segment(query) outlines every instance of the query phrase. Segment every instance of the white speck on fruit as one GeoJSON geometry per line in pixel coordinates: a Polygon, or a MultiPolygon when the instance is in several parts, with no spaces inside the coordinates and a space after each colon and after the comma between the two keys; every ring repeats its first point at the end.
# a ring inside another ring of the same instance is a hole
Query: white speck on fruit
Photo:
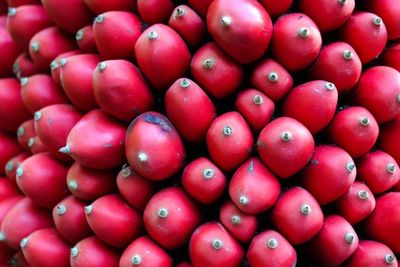
{"type": "Polygon", "coordinates": [[[147,162],[148,158],[148,155],[144,152],[139,152],[138,155],[138,161],[141,163],[143,163],[147,162]]]}
{"type": "Polygon", "coordinates": [[[5,167],[5,171],[7,172],[11,172],[14,168],[14,165],[12,161],[8,161],[5,167]]]}
{"type": "Polygon", "coordinates": [[[135,255],[131,257],[131,261],[132,265],[140,265],[142,261],[142,257],[139,255],[135,255]]]}
{"type": "Polygon", "coordinates": [[[130,176],[132,174],[132,170],[131,170],[130,166],[125,166],[122,170],[121,172],[122,176],[122,177],[126,178],[130,176]]]}
{"type": "Polygon", "coordinates": [[[355,240],[355,235],[352,233],[347,233],[345,236],[345,242],[349,244],[353,244],[355,240]]]}
{"type": "Polygon", "coordinates": [[[74,180],[70,180],[67,185],[71,192],[72,191],[76,191],[78,188],[78,183],[74,180]]]}
{"type": "Polygon", "coordinates": [[[34,52],[38,52],[40,48],[40,46],[38,42],[35,41],[31,43],[31,47],[30,45],[32,51],[34,52]]]}
{"type": "Polygon", "coordinates": [[[17,12],[16,8],[12,7],[8,8],[8,10],[7,14],[10,18],[11,17],[16,15],[16,10],[17,12]]]}
{"type": "Polygon", "coordinates": [[[88,215],[90,215],[91,214],[93,210],[93,206],[91,205],[87,205],[89,206],[85,206],[84,209],[85,213],[88,215]]]}
{"type": "Polygon", "coordinates": [[[241,223],[241,219],[240,216],[236,215],[233,215],[231,218],[231,220],[232,224],[237,225],[241,223]]]}
{"type": "Polygon", "coordinates": [[[391,163],[387,164],[386,168],[387,172],[391,173],[389,174],[394,174],[396,171],[396,167],[394,163],[391,163]]]}
{"type": "Polygon", "coordinates": [[[223,245],[223,242],[222,241],[218,239],[214,239],[212,242],[212,247],[217,250],[218,250],[222,249],[223,245]]]}
{"type": "Polygon", "coordinates": [[[325,83],[325,87],[328,91],[332,91],[335,87],[336,86],[332,83],[330,82],[326,82],[328,83],[325,83]]]}
{"type": "Polygon", "coordinates": [[[212,58],[208,58],[206,59],[205,59],[203,63],[203,67],[206,69],[211,69],[215,64],[215,60],[212,58]]]}
{"type": "Polygon", "coordinates": [[[273,83],[277,82],[279,80],[279,76],[277,72],[270,72],[268,75],[268,80],[273,83]]]}
{"type": "Polygon", "coordinates": [[[16,178],[20,178],[24,173],[24,171],[22,167],[18,167],[16,170],[16,178]]]}
{"type": "Polygon", "coordinates": [[[23,238],[20,242],[20,246],[23,250],[27,245],[28,241],[28,238],[23,238]]]}
{"type": "Polygon", "coordinates": [[[310,31],[307,27],[303,27],[299,29],[298,34],[301,38],[306,38],[310,35],[310,31]]]}
{"type": "Polygon", "coordinates": [[[348,50],[345,50],[343,53],[343,55],[344,59],[349,60],[353,59],[354,55],[353,55],[352,51],[348,50]]]}
{"type": "Polygon", "coordinates": [[[355,165],[354,162],[350,162],[346,164],[346,169],[350,172],[351,172],[355,169],[355,165]]]}
{"type": "Polygon", "coordinates": [[[210,179],[214,177],[215,173],[215,171],[214,170],[210,168],[205,168],[207,169],[204,169],[203,173],[203,177],[206,179],[210,179]]]}
{"type": "Polygon", "coordinates": [[[360,118],[359,122],[362,126],[366,126],[370,125],[370,119],[366,116],[364,116],[360,118]]]}
{"type": "Polygon", "coordinates": [[[227,16],[223,16],[221,19],[221,22],[224,27],[229,27],[227,26],[231,25],[232,21],[231,17],[227,16]]]}
{"type": "Polygon", "coordinates": [[[373,20],[373,24],[377,26],[381,26],[382,24],[383,23],[381,18],[379,17],[375,17],[373,20]]]}
{"type": "Polygon", "coordinates": [[[385,262],[388,264],[393,264],[395,262],[396,258],[395,256],[391,254],[387,254],[386,256],[385,254],[385,262]]]}
{"type": "Polygon", "coordinates": [[[162,208],[158,210],[158,214],[157,212],[159,218],[165,218],[167,217],[169,212],[167,208],[162,208]]]}
{"type": "Polygon", "coordinates": [[[100,23],[104,21],[105,18],[104,15],[98,15],[97,17],[96,15],[95,21],[96,23],[100,23]]]}
{"type": "Polygon", "coordinates": [[[53,60],[50,65],[51,70],[53,71],[58,68],[58,65],[56,61],[54,60],[53,60]]]}
{"type": "Polygon", "coordinates": [[[184,79],[181,80],[180,85],[182,88],[188,88],[191,84],[189,80],[184,78],[184,79]]]}
{"type": "Polygon", "coordinates": [[[360,190],[358,193],[358,198],[362,200],[365,200],[369,198],[369,193],[365,190],[360,190]]]}
{"type": "Polygon", "coordinates": [[[62,215],[66,213],[67,211],[67,207],[64,205],[59,205],[56,207],[56,211],[58,215],[62,215]]]}
{"type": "Polygon", "coordinates": [[[300,207],[300,211],[303,215],[307,215],[311,214],[312,209],[311,208],[308,204],[304,204],[300,207]]]}
{"type": "Polygon", "coordinates": [[[268,248],[275,249],[278,245],[278,241],[274,238],[272,238],[268,240],[267,243],[268,248]]]}
{"type": "Polygon", "coordinates": [[[38,111],[34,113],[34,120],[37,121],[41,119],[42,115],[43,114],[39,111],[38,111]]]}
{"type": "Polygon", "coordinates": [[[230,136],[233,132],[233,130],[231,126],[227,125],[223,127],[223,135],[226,136],[230,136]]]}
{"type": "Polygon", "coordinates": [[[71,248],[70,252],[70,256],[73,258],[77,257],[79,253],[79,251],[78,247],[74,246],[75,247],[71,248]]]}
{"type": "Polygon", "coordinates": [[[293,138],[292,134],[290,132],[286,131],[281,134],[281,138],[284,142],[288,142],[292,140],[293,138]]]}
{"type": "Polygon", "coordinates": [[[84,35],[84,33],[82,29],[81,29],[79,30],[78,30],[75,36],[75,39],[78,41],[82,40],[84,35]]]}
{"type": "Polygon", "coordinates": [[[250,202],[249,201],[248,197],[244,196],[241,196],[239,199],[239,203],[242,205],[246,205],[250,202]]]}
{"type": "Polygon", "coordinates": [[[20,85],[23,86],[24,86],[28,83],[29,79],[30,78],[24,77],[20,79],[20,85]]]}
{"type": "Polygon", "coordinates": [[[59,149],[59,152],[65,154],[70,154],[71,152],[71,151],[70,147],[67,145],[59,149]]]}
{"type": "Polygon", "coordinates": [[[257,105],[261,105],[263,103],[263,99],[262,96],[258,95],[255,95],[253,98],[253,103],[257,105]]]}
{"type": "Polygon", "coordinates": [[[157,32],[153,31],[150,31],[147,36],[149,38],[147,39],[153,40],[158,38],[158,36],[157,32]]]}
{"type": "Polygon", "coordinates": [[[106,69],[107,65],[105,62],[100,62],[99,64],[98,62],[97,68],[99,72],[102,72],[106,69]]]}

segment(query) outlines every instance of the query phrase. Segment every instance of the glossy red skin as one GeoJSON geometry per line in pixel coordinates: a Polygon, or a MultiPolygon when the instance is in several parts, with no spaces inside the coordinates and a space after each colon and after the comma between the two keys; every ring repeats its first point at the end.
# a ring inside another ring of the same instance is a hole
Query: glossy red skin
{"type": "Polygon", "coordinates": [[[300,175],[302,184],[306,190],[308,190],[316,199],[320,205],[324,205],[333,202],[348,192],[355,179],[358,170],[355,168],[352,170],[347,169],[347,164],[351,163],[354,164],[354,162],[350,155],[344,150],[336,146],[330,145],[321,145],[316,147],[314,152],[308,164],[302,171],[300,175]]]}
{"type": "Polygon", "coordinates": [[[0,80],[0,103],[7,103],[7,105],[0,105],[0,114],[1,118],[0,125],[0,129],[8,131],[14,134],[17,130],[21,123],[31,118],[31,116],[29,112],[26,108],[21,98],[21,88],[18,80],[13,78],[4,78],[0,80]]]}
{"type": "Polygon", "coordinates": [[[400,207],[398,204],[400,199],[400,192],[391,192],[382,195],[376,199],[376,207],[372,213],[367,219],[365,224],[365,228],[368,235],[371,239],[382,242],[392,249],[394,253],[400,253],[400,245],[398,241],[400,238],[400,232],[398,231],[400,223],[399,209],[400,207]]]}
{"type": "Polygon", "coordinates": [[[324,80],[334,83],[339,94],[342,94],[350,91],[357,83],[361,74],[362,66],[360,59],[354,49],[349,44],[342,42],[334,42],[323,47],[318,57],[312,67],[310,68],[309,73],[312,78],[324,80]],[[353,54],[351,59],[347,59],[343,56],[345,51],[349,51],[353,54]]]}
{"type": "Polygon", "coordinates": [[[135,11],[136,9],[136,1],[126,0],[115,0],[111,1],[93,0],[83,0],[84,3],[96,14],[100,14],[109,11],[117,10],[122,11],[135,11]]]}
{"type": "Polygon", "coordinates": [[[346,262],[344,266],[349,267],[370,266],[385,267],[389,265],[396,266],[398,263],[396,257],[390,265],[384,260],[387,255],[394,255],[390,248],[384,244],[376,241],[370,240],[360,240],[359,245],[357,249],[354,253],[346,262]]]}
{"type": "Polygon", "coordinates": [[[289,177],[301,170],[307,163],[311,157],[314,149],[314,140],[311,134],[306,127],[296,120],[288,117],[281,117],[266,125],[258,137],[257,146],[258,153],[261,159],[272,172],[284,179],[289,177]],[[293,139],[288,142],[282,140],[281,136],[283,132],[288,132],[292,134],[293,139]]]}
{"type": "Polygon", "coordinates": [[[339,31],[339,35],[341,40],[351,45],[357,53],[362,63],[364,64],[369,62],[376,58],[383,50],[386,44],[387,40],[387,30],[384,21],[379,27],[373,23],[373,19],[378,17],[375,14],[367,12],[355,12],[339,31]]]}
{"type": "Polygon", "coordinates": [[[244,74],[242,66],[233,60],[221,50],[215,42],[211,42],[204,45],[196,51],[192,59],[190,67],[191,68],[191,72],[194,78],[204,89],[206,91],[214,97],[220,99],[228,96],[238,89],[242,82],[244,74]],[[209,67],[207,64],[211,59],[212,62],[209,67]]]}
{"type": "Polygon", "coordinates": [[[77,31],[75,38],[76,41],[80,50],[85,53],[98,53],[97,48],[94,37],[93,28],[93,24],[88,24],[90,25],[85,26],[77,31]]]}
{"type": "Polygon", "coordinates": [[[377,139],[379,132],[379,127],[373,115],[366,109],[362,107],[355,106],[340,111],[336,114],[330,125],[327,129],[327,135],[330,141],[336,144],[350,154],[350,156],[354,158],[359,157],[367,153],[374,145],[377,139]],[[360,122],[360,118],[367,117],[370,122],[368,126],[363,126],[360,122]]]}
{"type": "Polygon", "coordinates": [[[181,246],[187,244],[191,235],[195,229],[201,222],[201,215],[200,210],[196,203],[181,189],[178,187],[173,186],[164,189],[155,194],[148,203],[144,211],[143,216],[144,225],[149,236],[161,246],[167,249],[173,249],[181,246]],[[164,208],[168,210],[167,217],[162,218],[158,216],[159,210],[164,208]]]}
{"type": "Polygon", "coordinates": [[[390,121],[400,114],[400,107],[399,103],[400,91],[400,74],[396,69],[385,66],[377,66],[368,69],[363,72],[357,85],[354,91],[355,103],[368,109],[375,117],[378,123],[382,123],[390,121]]]}
{"type": "Polygon", "coordinates": [[[155,24],[145,30],[138,39],[134,47],[135,57],[139,67],[145,76],[157,91],[161,91],[165,90],[175,81],[179,78],[182,77],[189,67],[191,56],[187,46],[182,38],[171,28],[162,24],[155,24]],[[150,32],[154,32],[157,34],[157,38],[150,40],[148,36],[150,32]]]}
{"type": "Polygon", "coordinates": [[[44,153],[40,153],[30,157],[22,162],[17,173],[16,178],[18,186],[24,194],[30,198],[39,205],[45,208],[51,209],[59,202],[68,195],[68,189],[65,181],[68,169],[69,168],[55,159],[50,154],[44,153]]]}
{"type": "Polygon", "coordinates": [[[6,237],[5,243],[9,246],[15,249],[20,249],[20,241],[31,233],[39,229],[51,227],[53,226],[53,222],[51,216],[48,211],[40,207],[27,197],[25,197],[13,206],[5,216],[2,221],[1,226],[1,231],[6,237]]]}
{"type": "Polygon", "coordinates": [[[252,267],[275,267],[273,266],[291,267],[295,266],[297,262],[297,255],[296,251],[292,246],[280,233],[273,230],[266,230],[256,235],[252,240],[247,252],[247,259],[249,263],[252,267]],[[272,239],[275,239],[279,245],[273,249],[266,246],[267,242],[272,239]]]}
{"type": "Polygon", "coordinates": [[[62,29],[70,33],[75,33],[79,29],[86,25],[92,23],[93,14],[92,13],[84,2],[83,0],[41,0],[42,4],[53,21],[62,29]]]}
{"type": "Polygon", "coordinates": [[[174,8],[174,3],[170,0],[137,0],[137,9],[140,16],[144,21],[150,24],[162,23],[166,23],[174,8]]]}
{"type": "Polygon", "coordinates": [[[208,96],[197,83],[189,79],[182,78],[175,81],[167,91],[164,97],[164,101],[167,115],[178,131],[184,140],[191,142],[199,142],[203,140],[209,127],[216,116],[216,108],[214,104],[208,96]],[[187,82],[189,82],[189,86],[187,86],[187,82]]]}
{"type": "Polygon", "coordinates": [[[275,102],[275,103],[279,101],[289,92],[293,85],[293,78],[284,67],[273,59],[266,58],[261,61],[254,69],[251,74],[251,78],[250,82],[254,87],[262,92],[268,97],[275,102]],[[278,75],[278,80],[272,82],[268,80],[268,76],[272,71],[278,75]]]}
{"type": "Polygon", "coordinates": [[[15,7],[25,5],[36,4],[40,4],[40,0],[8,0],[3,2],[7,2],[8,6],[11,7],[15,7]]]}
{"type": "Polygon", "coordinates": [[[30,154],[25,152],[23,152],[13,157],[8,161],[7,162],[5,166],[5,174],[10,182],[12,182],[12,184],[16,185],[16,180],[15,175],[16,170],[21,163],[27,158],[31,155],[30,154]]]}
{"type": "Polygon", "coordinates": [[[117,120],[98,109],[89,112],[73,127],[68,136],[66,144],[69,148],[71,157],[79,163],[87,167],[103,170],[122,166],[125,160],[124,153],[125,144],[124,143],[126,127],[117,120]]]}
{"type": "Polygon", "coordinates": [[[400,43],[395,43],[385,48],[387,49],[385,49],[383,52],[380,57],[380,59],[384,66],[385,65],[394,68],[399,71],[400,71],[400,43]]]}
{"type": "Polygon", "coordinates": [[[194,232],[190,240],[189,247],[189,255],[193,266],[195,267],[210,266],[208,267],[227,266],[231,267],[239,266],[241,261],[244,256],[244,252],[239,242],[235,240],[221,224],[217,222],[209,222],[198,227],[194,232]],[[212,241],[217,239],[222,241],[222,248],[218,250],[213,248],[212,241]]]}
{"type": "Polygon", "coordinates": [[[400,146],[396,145],[397,143],[398,137],[400,134],[400,118],[391,121],[381,127],[380,130],[381,130],[379,138],[379,148],[384,151],[391,155],[396,161],[398,164],[400,161],[400,146]]]}
{"type": "Polygon", "coordinates": [[[86,219],[90,227],[97,236],[105,242],[115,247],[121,248],[125,247],[142,233],[143,227],[143,223],[141,214],[127,205],[120,196],[116,194],[112,194],[101,197],[94,201],[90,206],[86,206],[85,211],[86,213],[86,219]],[[91,207],[90,214],[86,209],[87,207],[91,207]]]}
{"type": "Polygon", "coordinates": [[[24,198],[23,195],[14,195],[7,198],[1,198],[0,203],[0,225],[1,223],[8,212],[10,210],[21,200],[24,198]]]}
{"type": "Polygon", "coordinates": [[[223,171],[232,171],[238,167],[242,163],[249,158],[254,144],[254,139],[250,127],[239,113],[235,111],[231,111],[218,116],[212,123],[207,132],[206,136],[206,140],[208,152],[213,162],[223,171]],[[228,126],[232,129],[232,133],[229,135],[224,135],[224,127],[228,126]]]}
{"type": "Polygon", "coordinates": [[[315,134],[323,130],[333,118],[335,114],[338,101],[338,92],[335,86],[331,83],[321,80],[313,80],[294,87],[289,93],[283,102],[282,111],[283,116],[294,118],[300,122],[313,134],[315,134]],[[328,88],[328,86],[333,86],[333,88],[328,88]]]}
{"type": "Polygon", "coordinates": [[[69,265],[70,246],[58,233],[55,228],[47,228],[38,230],[27,236],[27,242],[25,247],[21,247],[25,258],[28,263],[32,266],[50,267],[56,265],[62,267],[68,267],[69,265]]]}
{"type": "Polygon", "coordinates": [[[22,152],[22,150],[17,141],[16,138],[6,132],[0,131],[0,152],[1,150],[0,157],[0,175],[6,174],[5,173],[5,166],[8,161],[8,160],[22,152]]]}
{"type": "Polygon", "coordinates": [[[330,215],[325,218],[324,223],[320,231],[308,245],[309,252],[314,259],[314,261],[322,266],[338,266],[341,264],[355,252],[358,246],[359,240],[357,234],[349,223],[343,218],[337,215],[330,215]],[[350,232],[354,237],[354,242],[350,244],[346,242],[345,237],[350,232]]]}
{"type": "Polygon", "coordinates": [[[128,61],[124,60],[108,60],[103,62],[92,72],[92,80],[94,95],[97,102],[104,111],[122,120],[129,122],[133,120],[136,116],[153,108],[154,100],[151,90],[137,67],[128,61]],[[100,69],[100,66],[106,66],[106,69],[100,69]]]}
{"type": "Polygon", "coordinates": [[[68,51],[60,54],[52,61],[50,65],[51,75],[53,79],[56,83],[58,85],[61,87],[62,85],[60,79],[60,74],[61,70],[60,65],[60,61],[61,59],[65,59],[70,56],[76,55],[81,53],[81,51],[79,50],[71,50],[73,51],[68,51]]]}
{"type": "Polygon", "coordinates": [[[78,254],[74,257],[70,256],[70,261],[71,267],[96,267],[100,266],[107,267],[118,267],[119,257],[120,259],[120,253],[116,250],[103,242],[95,236],[91,236],[82,240],[78,242],[75,246],[78,250],[78,254]]]}
{"type": "Polygon", "coordinates": [[[147,112],[138,116],[130,125],[126,133],[125,146],[127,160],[133,170],[142,176],[149,179],[158,181],[167,179],[176,174],[183,166],[185,158],[185,148],[181,139],[178,133],[166,116],[156,112],[147,112]],[[139,159],[142,155],[144,157],[142,161],[139,159]]]}
{"type": "Polygon", "coordinates": [[[124,11],[108,11],[98,16],[93,24],[93,32],[96,46],[102,58],[109,59],[117,59],[124,58],[128,59],[132,57],[132,51],[136,42],[141,34],[142,28],[139,17],[130,12],[124,11]],[[98,19],[103,18],[101,22],[98,19]]]}
{"type": "Polygon", "coordinates": [[[200,45],[203,41],[206,31],[205,24],[201,17],[196,13],[193,9],[186,5],[178,5],[174,10],[169,18],[168,25],[181,35],[188,45],[192,46],[196,46],[200,45]],[[180,14],[181,11],[185,12],[182,14],[180,14]]]}
{"type": "MultiPolygon", "coordinates": [[[[49,16],[45,10],[42,5],[25,5],[15,8],[16,14],[10,16],[10,11],[7,20],[7,29],[15,42],[18,44],[21,49],[27,50],[30,40],[37,32],[50,26],[53,24],[49,16]]],[[[12,8],[11,12],[14,12],[12,8]]]]}
{"type": "Polygon", "coordinates": [[[231,199],[240,210],[248,214],[255,215],[266,211],[272,207],[278,199],[280,192],[280,185],[277,179],[263,164],[258,158],[254,157],[248,160],[244,163],[236,170],[231,179],[229,185],[229,194],[231,199]],[[247,197],[249,203],[243,204],[239,201],[243,197],[247,197]]]}
{"type": "Polygon", "coordinates": [[[44,152],[48,152],[48,150],[46,146],[43,143],[38,136],[34,135],[36,136],[32,137],[28,140],[28,144],[30,152],[34,155],[37,154],[44,152]]]}
{"type": "Polygon", "coordinates": [[[93,201],[100,197],[114,192],[116,187],[115,182],[115,175],[114,171],[108,170],[98,170],[85,167],[76,162],[69,168],[67,175],[67,179],[66,181],[69,189],[73,195],[80,199],[89,201],[93,201]]]}
{"type": "Polygon", "coordinates": [[[39,73],[40,69],[34,64],[28,52],[24,52],[18,56],[15,60],[14,64],[13,65],[13,72],[15,76],[19,79],[23,77],[26,77],[34,75],[39,73]]]}
{"type": "Polygon", "coordinates": [[[349,223],[353,225],[357,224],[363,220],[368,217],[375,208],[376,204],[375,198],[373,194],[369,188],[363,182],[355,181],[351,186],[348,192],[336,201],[335,205],[339,215],[346,219],[349,223]],[[367,192],[368,196],[367,200],[359,197],[359,192],[363,190],[367,192]]]}
{"type": "Polygon", "coordinates": [[[248,243],[253,236],[255,235],[258,225],[257,217],[253,215],[246,214],[236,207],[236,206],[233,202],[228,200],[221,206],[219,214],[219,220],[224,226],[235,238],[244,243],[248,243]],[[241,221],[238,223],[233,223],[233,216],[238,216],[241,221]]]}
{"type": "Polygon", "coordinates": [[[209,5],[215,0],[188,0],[189,5],[201,16],[204,18],[206,17],[209,5]]]}
{"type": "Polygon", "coordinates": [[[260,0],[259,2],[262,4],[270,16],[274,18],[284,14],[285,13],[289,10],[293,3],[293,0],[282,0],[278,2],[277,2],[273,0],[260,0]]]}
{"type": "Polygon", "coordinates": [[[138,238],[131,243],[125,249],[121,256],[119,263],[119,267],[131,267],[132,265],[131,258],[136,255],[141,256],[141,260],[140,267],[153,267],[157,266],[168,267],[173,267],[173,260],[171,256],[149,238],[147,236],[143,236],[138,238]]]}
{"type": "Polygon", "coordinates": [[[366,3],[366,9],[371,12],[376,14],[382,18],[387,28],[388,36],[388,40],[392,40],[396,39],[400,37],[400,18],[395,14],[399,14],[400,10],[398,3],[394,0],[383,0],[385,1],[367,0],[366,3]]]}
{"type": "Polygon", "coordinates": [[[5,177],[0,177],[0,202],[16,196],[20,196],[21,194],[18,188],[18,187],[5,177]]]}
{"type": "Polygon", "coordinates": [[[81,240],[91,235],[92,231],[89,226],[86,219],[84,208],[88,203],[79,199],[72,195],[70,195],[53,207],[52,214],[55,226],[55,227],[60,235],[66,240],[72,244],[75,244],[81,240]]]}
{"type": "Polygon", "coordinates": [[[200,157],[187,164],[183,171],[181,179],[182,185],[186,192],[192,197],[199,202],[207,205],[212,203],[216,201],[221,198],[226,188],[227,182],[226,178],[223,172],[212,162],[208,158],[204,157],[200,157]],[[208,169],[214,170],[214,175],[210,178],[204,176],[204,171],[208,169]]]}
{"type": "Polygon", "coordinates": [[[0,56],[0,77],[8,77],[12,76],[12,67],[14,62],[18,56],[21,52],[21,51],[18,45],[12,38],[5,27],[0,27],[0,49],[2,52],[0,56]]]}

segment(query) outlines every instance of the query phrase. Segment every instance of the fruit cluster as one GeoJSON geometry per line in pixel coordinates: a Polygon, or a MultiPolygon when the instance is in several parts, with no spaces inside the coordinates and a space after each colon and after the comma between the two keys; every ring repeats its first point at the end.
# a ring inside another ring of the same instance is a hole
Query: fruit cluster
{"type": "Polygon", "coordinates": [[[237,267],[347,266],[358,267],[398,266],[400,250],[400,5],[396,0],[56,0],[0,0],[0,266],[71,267],[237,267]]]}

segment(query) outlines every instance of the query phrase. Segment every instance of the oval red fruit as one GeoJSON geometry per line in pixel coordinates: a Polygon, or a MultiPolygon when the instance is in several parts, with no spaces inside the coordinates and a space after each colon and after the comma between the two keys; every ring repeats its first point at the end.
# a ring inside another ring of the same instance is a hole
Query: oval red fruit
{"type": "Polygon", "coordinates": [[[137,0],[137,6],[138,12],[141,18],[146,22],[150,24],[161,23],[166,23],[174,8],[174,4],[172,0],[137,0]]]}
{"type": "Polygon", "coordinates": [[[80,50],[84,53],[94,53],[98,52],[94,37],[93,26],[94,25],[90,24],[78,30],[75,35],[75,39],[77,43],[80,50]]]}
{"type": "Polygon", "coordinates": [[[14,64],[13,65],[13,72],[15,76],[19,79],[23,77],[27,77],[39,73],[39,68],[35,65],[30,56],[28,52],[24,52],[18,56],[15,60],[14,64]]]}
{"type": "Polygon", "coordinates": [[[392,265],[392,266],[396,266],[398,263],[396,257],[393,253],[391,249],[384,244],[376,241],[370,240],[360,240],[359,245],[357,249],[354,253],[346,262],[344,266],[349,267],[369,266],[384,267],[392,265]]]}
{"type": "Polygon", "coordinates": [[[391,121],[384,125],[380,128],[381,130],[379,138],[379,148],[389,154],[395,159],[398,164],[400,163],[400,146],[396,145],[397,144],[398,136],[400,136],[400,118],[398,118],[391,121]]]}
{"type": "Polygon", "coordinates": [[[395,14],[399,14],[400,10],[400,6],[397,4],[396,0],[369,0],[365,2],[367,10],[376,14],[380,16],[383,20],[387,28],[388,36],[388,40],[392,40],[396,39],[400,37],[400,18],[395,14]]]}
{"type": "Polygon", "coordinates": [[[282,0],[278,2],[277,2],[273,0],[260,0],[259,2],[262,4],[271,17],[275,17],[274,18],[284,14],[285,13],[290,9],[293,4],[293,0],[282,0]]]}
{"type": "Polygon", "coordinates": [[[400,43],[395,43],[391,45],[388,45],[380,57],[380,59],[383,64],[383,65],[388,66],[394,68],[399,71],[400,71],[400,43]]]}
{"type": "Polygon", "coordinates": [[[30,156],[30,154],[25,152],[23,152],[11,158],[10,159],[5,165],[5,173],[9,181],[16,185],[16,177],[15,179],[16,174],[16,170],[23,161],[30,156]]]}

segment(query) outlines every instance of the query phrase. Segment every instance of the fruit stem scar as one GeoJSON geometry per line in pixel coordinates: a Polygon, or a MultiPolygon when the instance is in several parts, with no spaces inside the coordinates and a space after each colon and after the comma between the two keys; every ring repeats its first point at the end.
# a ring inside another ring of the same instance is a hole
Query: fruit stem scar
{"type": "Polygon", "coordinates": [[[233,132],[233,130],[231,126],[227,125],[223,127],[223,135],[226,136],[230,136],[233,132]]]}
{"type": "Polygon", "coordinates": [[[5,171],[7,172],[11,172],[14,168],[14,165],[12,161],[8,161],[5,167],[5,171]]]}
{"type": "Polygon", "coordinates": [[[261,105],[263,103],[263,99],[262,96],[258,95],[255,95],[253,98],[253,103],[257,105],[261,105]]]}
{"type": "Polygon", "coordinates": [[[346,169],[350,172],[351,172],[355,169],[355,165],[354,162],[350,162],[346,164],[346,169]]]}
{"type": "Polygon", "coordinates": [[[307,215],[311,214],[311,210],[312,211],[310,206],[308,204],[304,204],[300,207],[300,211],[303,215],[307,215]]]}
{"type": "Polygon", "coordinates": [[[298,34],[301,38],[306,38],[310,35],[310,31],[307,27],[303,27],[299,29],[298,34]]]}
{"type": "Polygon", "coordinates": [[[362,116],[364,117],[361,117],[359,121],[362,126],[368,126],[370,123],[370,119],[366,116],[362,116]]]}
{"type": "Polygon", "coordinates": [[[177,8],[175,13],[175,17],[180,17],[184,15],[185,14],[185,10],[181,8],[177,8]]]}
{"type": "Polygon", "coordinates": [[[360,190],[358,193],[358,195],[359,199],[364,200],[368,199],[369,197],[369,193],[365,190],[360,190]]]}
{"type": "Polygon", "coordinates": [[[79,250],[75,245],[72,249],[71,247],[70,254],[70,255],[73,259],[74,258],[79,254],[79,250]]]}
{"type": "Polygon", "coordinates": [[[53,71],[58,68],[58,65],[56,61],[54,60],[53,60],[50,65],[51,70],[53,70],[53,71]]]}
{"type": "Polygon", "coordinates": [[[234,215],[231,217],[231,221],[233,225],[234,224],[237,225],[241,223],[241,219],[239,215],[234,215]]]}
{"type": "Polygon", "coordinates": [[[99,72],[102,72],[106,69],[107,65],[105,62],[100,62],[97,66],[99,72]]]}
{"type": "Polygon", "coordinates": [[[277,72],[270,72],[268,75],[268,80],[273,83],[277,82],[279,80],[279,76],[277,72]]]}
{"type": "Polygon", "coordinates": [[[158,217],[161,218],[165,218],[167,217],[169,212],[167,208],[162,208],[160,209],[159,209],[158,213],[158,217]]]}
{"type": "Polygon", "coordinates": [[[351,244],[353,244],[355,240],[355,235],[352,233],[348,233],[345,235],[345,239],[346,243],[351,244]]]}
{"type": "Polygon", "coordinates": [[[397,99],[396,99],[399,104],[400,102],[400,94],[398,94],[397,97],[397,99]]]}
{"type": "Polygon", "coordinates": [[[103,16],[105,15],[98,15],[97,17],[96,15],[95,21],[96,23],[100,23],[103,22],[105,17],[103,16]]]}
{"type": "Polygon", "coordinates": [[[20,178],[24,173],[24,171],[22,167],[18,167],[16,170],[16,178],[20,178]]]}
{"type": "Polygon", "coordinates": [[[31,46],[30,46],[33,52],[38,52],[40,48],[40,46],[38,42],[34,41],[35,42],[32,42],[31,46]]]}
{"type": "Polygon", "coordinates": [[[212,58],[207,58],[205,61],[204,59],[203,66],[205,69],[211,69],[215,64],[215,60],[212,58]]]}
{"type": "Polygon", "coordinates": [[[147,162],[148,158],[147,154],[144,152],[139,152],[138,155],[138,160],[140,163],[144,163],[147,162]]]}
{"type": "Polygon", "coordinates": [[[140,265],[142,261],[142,257],[139,255],[137,254],[131,257],[131,261],[132,265],[140,265]]]}
{"type": "Polygon", "coordinates": [[[182,88],[188,88],[191,84],[189,80],[185,78],[181,80],[180,85],[182,88]]]}
{"type": "Polygon", "coordinates": [[[132,174],[131,168],[129,166],[125,166],[121,171],[122,177],[126,178],[132,174]]]}
{"type": "Polygon", "coordinates": [[[207,169],[204,169],[203,173],[203,177],[206,179],[211,179],[213,176],[214,178],[215,172],[214,170],[210,168],[205,168],[207,169]]]}
{"type": "Polygon", "coordinates": [[[385,262],[388,264],[393,264],[395,262],[396,258],[395,256],[391,254],[387,254],[386,256],[385,254],[385,262]]]}
{"type": "Polygon", "coordinates": [[[274,249],[278,246],[278,241],[274,238],[272,238],[267,241],[267,245],[269,248],[274,249]]]}
{"type": "Polygon", "coordinates": [[[23,238],[20,243],[20,247],[23,248],[25,248],[26,247],[28,242],[28,238],[23,238]]]}
{"type": "Polygon", "coordinates": [[[156,31],[150,31],[147,36],[149,38],[147,39],[153,40],[158,38],[158,35],[156,31]]]}
{"type": "Polygon", "coordinates": [[[58,205],[56,209],[57,211],[57,213],[58,215],[62,215],[66,213],[67,211],[67,207],[64,205],[58,205]]]}
{"type": "Polygon", "coordinates": [[[28,147],[30,147],[30,148],[34,146],[35,145],[35,141],[34,137],[32,137],[28,139],[28,147]]]}
{"type": "Polygon", "coordinates": [[[67,59],[65,58],[61,58],[59,61],[59,63],[61,67],[66,65],[67,61],[67,59]]]}
{"type": "Polygon", "coordinates": [[[343,56],[346,60],[350,60],[353,59],[353,55],[352,51],[348,50],[346,50],[343,52],[343,56]]]}
{"type": "Polygon", "coordinates": [[[381,18],[379,17],[375,17],[373,20],[373,24],[377,26],[381,26],[382,24],[383,23],[381,18]]]}
{"type": "Polygon", "coordinates": [[[391,163],[387,164],[386,168],[387,172],[391,173],[389,174],[394,174],[396,171],[396,167],[394,163],[391,163]]]}
{"type": "Polygon", "coordinates": [[[284,142],[288,142],[292,140],[293,138],[292,134],[290,132],[286,131],[285,131],[281,134],[281,138],[284,142]]]}
{"type": "Polygon", "coordinates": [[[7,240],[6,239],[6,238],[3,232],[0,232],[0,242],[7,240]]]}
{"type": "Polygon", "coordinates": [[[332,91],[335,87],[336,86],[332,83],[330,82],[326,82],[328,83],[325,83],[325,86],[327,90],[332,91]]]}
{"type": "Polygon", "coordinates": [[[223,246],[223,245],[222,241],[218,239],[214,239],[212,242],[212,247],[217,250],[220,250],[223,246]]]}
{"type": "Polygon", "coordinates": [[[239,203],[243,205],[247,205],[249,202],[249,201],[248,197],[244,196],[241,196],[239,199],[239,203]]]}
{"type": "Polygon", "coordinates": [[[23,86],[24,86],[28,83],[29,79],[30,78],[24,77],[20,79],[20,85],[23,86]]]}
{"type": "Polygon", "coordinates": [[[221,19],[221,22],[224,27],[229,27],[227,26],[231,25],[232,21],[231,17],[227,16],[223,16],[221,19]]]}
{"type": "Polygon", "coordinates": [[[10,16],[10,17],[15,16],[17,10],[15,9],[17,8],[11,7],[9,8],[8,9],[7,15],[10,16]]]}

